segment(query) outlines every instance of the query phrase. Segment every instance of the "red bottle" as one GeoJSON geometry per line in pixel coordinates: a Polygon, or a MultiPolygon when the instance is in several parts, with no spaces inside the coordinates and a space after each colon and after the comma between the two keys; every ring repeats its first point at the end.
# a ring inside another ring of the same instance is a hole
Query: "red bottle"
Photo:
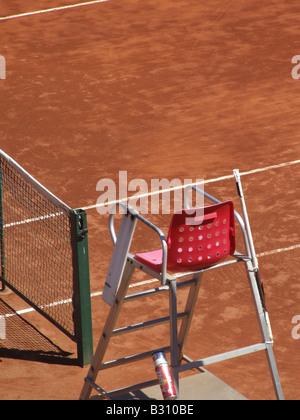
{"type": "Polygon", "coordinates": [[[177,395],[174,384],[173,380],[168,363],[163,352],[160,351],[153,354],[153,359],[155,367],[155,371],[156,371],[163,396],[164,400],[173,400],[177,399],[177,395]]]}

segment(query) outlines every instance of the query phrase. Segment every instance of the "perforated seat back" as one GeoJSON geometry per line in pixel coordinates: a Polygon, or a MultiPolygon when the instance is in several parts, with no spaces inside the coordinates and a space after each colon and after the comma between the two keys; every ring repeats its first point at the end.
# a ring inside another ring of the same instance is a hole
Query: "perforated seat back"
{"type": "Polygon", "coordinates": [[[195,209],[183,210],[174,214],[171,221],[168,236],[168,270],[180,272],[200,270],[216,264],[223,260],[229,255],[234,253],[235,249],[234,205],[232,201],[228,201],[199,209],[195,209]]]}

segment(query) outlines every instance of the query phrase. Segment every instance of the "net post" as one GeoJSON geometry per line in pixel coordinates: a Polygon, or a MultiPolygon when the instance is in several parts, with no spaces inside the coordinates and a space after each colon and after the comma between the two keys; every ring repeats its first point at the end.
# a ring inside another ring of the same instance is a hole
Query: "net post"
{"type": "Polygon", "coordinates": [[[80,210],[71,210],[70,215],[72,237],[74,284],[74,311],[75,335],[77,344],[78,360],[80,366],[83,367],[91,363],[93,356],[93,337],[92,328],[91,305],[90,284],[89,261],[87,219],[86,211],[80,210]]]}

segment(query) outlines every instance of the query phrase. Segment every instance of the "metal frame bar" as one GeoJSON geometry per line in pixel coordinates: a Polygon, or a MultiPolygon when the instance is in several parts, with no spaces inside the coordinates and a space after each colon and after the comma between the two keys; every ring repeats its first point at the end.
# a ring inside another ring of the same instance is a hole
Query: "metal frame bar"
{"type": "MultiPolygon", "coordinates": [[[[167,280],[167,251],[168,253],[167,245],[167,241],[163,232],[156,226],[145,218],[129,205],[121,203],[117,203],[118,206],[122,206],[125,210],[125,214],[130,214],[134,217],[139,220],[155,232],[160,238],[162,244],[163,256],[162,261],[162,265],[161,280],[163,285],[165,285],[167,280]]],[[[109,228],[112,239],[114,245],[116,245],[117,239],[114,226],[114,213],[112,212],[109,218],[109,228]]],[[[156,275],[158,273],[154,272],[156,275]]]]}
{"type": "Polygon", "coordinates": [[[116,323],[125,297],[134,271],[134,266],[127,260],[122,276],[120,284],[114,304],[111,308],[108,316],[92,362],[81,393],[80,399],[84,400],[89,398],[91,394],[92,390],[91,386],[91,382],[95,383],[98,373],[101,368],[102,363],[110,340],[112,336],[114,327],[116,323]]]}
{"type": "Polygon", "coordinates": [[[189,294],[186,303],[185,310],[189,315],[182,321],[178,336],[179,356],[178,356],[180,363],[183,358],[185,348],[190,329],[199,293],[202,281],[203,273],[197,273],[193,279],[193,283],[190,287],[189,294]]]}
{"type": "Polygon", "coordinates": [[[226,352],[211,356],[206,358],[193,361],[185,356],[183,358],[189,362],[178,367],[178,371],[183,372],[188,370],[205,366],[234,358],[253,353],[264,350],[268,347],[269,343],[256,343],[258,344],[251,345],[241,348],[226,352]]]}
{"type": "Polygon", "coordinates": [[[118,239],[115,244],[111,261],[105,283],[102,295],[102,300],[104,301],[112,307],[114,305],[115,299],[120,283],[126,262],[126,258],[128,254],[131,244],[137,221],[136,217],[130,213],[126,213],[123,217],[119,232],[118,239]]]}

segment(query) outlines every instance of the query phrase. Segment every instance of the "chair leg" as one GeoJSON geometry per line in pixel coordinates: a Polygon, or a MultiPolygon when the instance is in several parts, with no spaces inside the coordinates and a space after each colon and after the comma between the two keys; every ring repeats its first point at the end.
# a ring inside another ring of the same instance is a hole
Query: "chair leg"
{"type": "Polygon", "coordinates": [[[197,302],[200,288],[203,275],[203,273],[198,273],[200,274],[195,275],[194,280],[195,281],[190,288],[189,294],[186,302],[185,311],[188,315],[182,321],[180,329],[178,338],[179,352],[179,360],[181,363],[183,356],[185,347],[193,318],[194,312],[197,302]]]}
{"type": "Polygon", "coordinates": [[[179,356],[178,335],[177,312],[177,287],[176,280],[169,280],[169,290],[170,324],[170,337],[171,359],[171,372],[173,377],[175,389],[179,399],[179,374],[178,370],[179,364],[179,356]]]}
{"type": "Polygon", "coordinates": [[[284,397],[277,367],[273,350],[271,345],[269,346],[268,346],[266,350],[267,356],[268,361],[271,373],[274,389],[278,400],[284,400],[284,397]]]}
{"type": "Polygon", "coordinates": [[[273,340],[272,333],[270,327],[268,316],[264,306],[264,297],[260,295],[262,294],[257,282],[256,274],[253,267],[252,261],[250,259],[245,261],[247,274],[249,279],[254,301],[258,319],[261,330],[263,340],[266,344],[266,353],[267,357],[274,388],[276,395],[279,400],[283,400],[284,398],[276,363],[273,350],[272,348],[273,344],[273,340]]]}
{"type": "Polygon", "coordinates": [[[125,267],[124,271],[118,292],[114,304],[111,308],[98,345],[91,365],[80,396],[80,400],[87,400],[90,396],[93,388],[92,384],[95,384],[102,363],[109,343],[123,303],[127,291],[134,271],[134,266],[128,262],[125,267]]]}

